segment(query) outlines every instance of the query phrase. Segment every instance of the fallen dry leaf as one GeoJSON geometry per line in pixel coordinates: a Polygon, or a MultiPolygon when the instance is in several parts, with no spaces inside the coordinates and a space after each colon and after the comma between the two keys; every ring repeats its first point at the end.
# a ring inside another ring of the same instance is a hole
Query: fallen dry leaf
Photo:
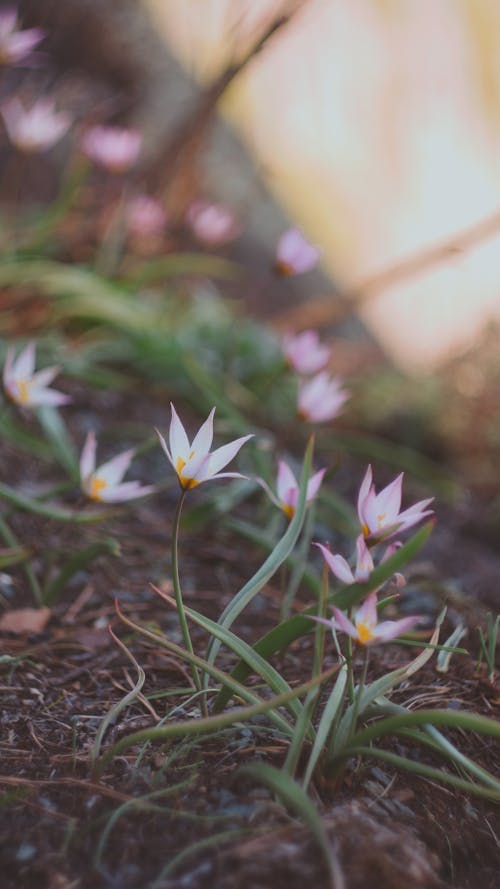
{"type": "Polygon", "coordinates": [[[45,628],[51,616],[51,611],[47,606],[40,608],[26,608],[13,610],[5,612],[0,619],[0,631],[4,631],[20,634],[29,634],[42,632],[45,628]]]}

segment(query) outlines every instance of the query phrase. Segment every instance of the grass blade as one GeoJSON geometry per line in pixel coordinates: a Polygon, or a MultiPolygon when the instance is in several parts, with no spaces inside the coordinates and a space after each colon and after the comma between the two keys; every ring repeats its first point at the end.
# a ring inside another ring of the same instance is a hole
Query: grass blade
{"type": "Polygon", "coordinates": [[[256,763],[243,767],[239,774],[243,774],[266,786],[278,796],[287,808],[296,814],[310,830],[323,854],[330,878],[330,886],[334,889],[344,889],[344,880],[320,816],[310,799],[300,785],[287,775],[269,764],[261,763],[256,763]]]}

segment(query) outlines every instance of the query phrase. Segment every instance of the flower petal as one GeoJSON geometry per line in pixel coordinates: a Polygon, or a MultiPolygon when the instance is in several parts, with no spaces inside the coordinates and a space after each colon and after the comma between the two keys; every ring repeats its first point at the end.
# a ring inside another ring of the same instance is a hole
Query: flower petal
{"type": "Polygon", "coordinates": [[[343,612],[334,606],[333,608],[334,618],[334,627],[346,633],[353,638],[358,639],[359,635],[356,628],[343,612]]]}
{"type": "Polygon", "coordinates": [[[210,455],[209,464],[209,469],[210,477],[214,475],[231,461],[236,455],[245,442],[254,436],[251,434],[239,438],[217,449],[210,455]]]}
{"type": "Polygon", "coordinates": [[[16,379],[31,379],[35,366],[35,362],[36,348],[35,344],[32,340],[20,353],[14,364],[13,372],[16,379]]]}
{"type": "Polygon", "coordinates": [[[200,453],[205,455],[209,453],[213,438],[213,420],[215,411],[215,407],[213,407],[207,419],[202,425],[196,435],[191,445],[191,451],[196,454],[200,453]]]}
{"type": "Polygon", "coordinates": [[[414,626],[422,619],[421,616],[412,616],[395,621],[384,621],[377,625],[373,630],[373,634],[376,639],[381,642],[390,640],[400,636],[409,630],[414,626]]]}
{"type": "Polygon", "coordinates": [[[308,482],[307,487],[306,498],[306,502],[309,503],[314,500],[318,492],[322,482],[326,469],[326,468],[320,470],[311,477],[308,482]]]}
{"type": "Polygon", "coordinates": [[[377,624],[377,592],[373,591],[365,599],[355,614],[355,621],[356,625],[360,622],[372,630],[377,624]]]}
{"type": "Polygon", "coordinates": [[[296,502],[292,503],[290,499],[291,492],[295,490],[298,494],[298,486],[297,481],[292,471],[286,462],[282,460],[278,461],[277,486],[277,495],[279,500],[286,505],[296,506],[296,502]]]}
{"type": "Polygon", "coordinates": [[[313,544],[320,549],[324,559],[331,571],[338,579],[347,584],[351,584],[355,582],[355,579],[350,567],[345,559],[340,555],[333,555],[329,549],[329,548],[319,543],[313,544]]]}
{"type": "Polygon", "coordinates": [[[80,461],[80,476],[82,481],[89,477],[95,471],[96,445],[96,439],[93,431],[89,431],[86,438],[81,454],[80,461]]]}
{"type": "Polygon", "coordinates": [[[97,468],[97,473],[110,488],[116,487],[123,477],[128,468],[135,453],[135,449],[129,449],[106,462],[97,468]]]}
{"type": "Polygon", "coordinates": [[[372,494],[372,469],[370,464],[367,469],[359,490],[357,506],[359,520],[362,525],[366,525],[365,506],[367,499],[372,494]]]}
{"type": "Polygon", "coordinates": [[[174,468],[178,458],[185,460],[189,459],[190,447],[188,438],[182,423],[176,412],[173,404],[171,402],[171,419],[169,435],[170,453],[174,468]]]}
{"type": "Polygon", "coordinates": [[[105,488],[100,492],[99,499],[103,502],[113,503],[114,502],[121,502],[145,496],[155,491],[155,486],[141,486],[139,482],[135,481],[132,481],[117,485],[111,488],[105,488]]]}

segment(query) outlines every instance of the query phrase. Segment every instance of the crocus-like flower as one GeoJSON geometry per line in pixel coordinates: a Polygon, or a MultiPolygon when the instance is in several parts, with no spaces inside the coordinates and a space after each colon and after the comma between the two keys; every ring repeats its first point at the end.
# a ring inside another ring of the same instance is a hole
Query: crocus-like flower
{"type": "Polygon", "coordinates": [[[11,142],[23,153],[29,154],[42,152],[49,149],[66,134],[72,123],[72,118],[66,112],[57,112],[53,101],[49,99],[40,99],[27,111],[18,99],[14,98],[4,104],[0,110],[11,142]]]}
{"type": "Polygon", "coordinates": [[[47,368],[34,373],[36,348],[32,341],[20,353],[14,360],[14,350],[10,347],[8,348],[3,371],[3,384],[6,395],[13,402],[24,407],[33,407],[46,404],[56,406],[68,403],[71,399],[62,393],[48,387],[60,369],[56,366],[47,368]]]}
{"type": "Polygon", "coordinates": [[[154,237],[161,234],[165,226],[167,219],[167,215],[163,206],[160,202],[151,196],[146,194],[140,194],[131,199],[128,204],[126,210],[126,221],[128,230],[131,235],[138,237],[154,237]]]}
{"type": "Polygon", "coordinates": [[[155,490],[154,486],[142,486],[136,481],[120,483],[126,472],[135,453],[134,449],[127,450],[103,464],[96,469],[96,439],[93,432],[88,432],[80,459],[80,486],[84,494],[91,500],[111,503],[124,501],[144,496],[155,490]]]}
{"type": "MultiPolygon", "coordinates": [[[[367,581],[374,568],[373,559],[362,534],[357,537],[356,544],[356,566],[354,572],[344,557],[339,554],[333,555],[328,547],[318,543],[314,543],[320,550],[326,563],[334,575],[345,584],[350,584],[367,581]]],[[[401,545],[398,541],[387,547],[381,559],[381,563],[385,562],[396,550],[401,545]]],[[[394,577],[397,588],[404,586],[406,581],[402,574],[396,573],[394,577]]]]}
{"type": "Polygon", "coordinates": [[[8,8],[0,12],[0,64],[10,64],[15,65],[23,61],[38,44],[44,39],[46,32],[40,28],[35,28],[24,30],[19,30],[17,13],[14,8],[8,8]]]}
{"type": "Polygon", "coordinates": [[[331,378],[327,371],[322,371],[310,379],[300,382],[298,396],[298,413],[299,417],[310,422],[322,422],[330,420],[336,417],[350,394],[347,390],[342,389],[342,380],[337,377],[331,378]]]}
{"type": "Polygon", "coordinates": [[[98,125],[89,129],[83,137],[81,147],[85,155],[98,165],[104,168],[109,172],[117,174],[126,172],[137,162],[142,146],[142,136],[140,132],[134,129],[98,125]]]}
{"type": "MultiPolygon", "coordinates": [[[[278,464],[277,485],[277,496],[275,496],[268,486],[263,480],[259,479],[259,483],[262,485],[275,505],[281,509],[289,519],[293,518],[295,513],[299,497],[299,486],[295,477],[291,469],[284,461],[280,460],[278,464]]],[[[309,505],[316,497],[326,470],[327,469],[321,469],[308,480],[306,495],[306,504],[309,505]]]]}
{"type": "Polygon", "coordinates": [[[307,242],[300,230],[296,228],[291,228],[282,234],[278,242],[276,253],[275,266],[276,271],[281,275],[287,277],[292,276],[310,271],[317,265],[320,255],[320,251],[318,247],[307,242]]]}
{"type": "Polygon", "coordinates": [[[388,620],[378,623],[377,608],[377,592],[372,591],[355,613],[353,623],[339,608],[333,607],[334,617],[329,619],[314,617],[316,621],[323,623],[332,628],[346,633],[352,638],[364,645],[371,645],[392,640],[400,636],[409,630],[421,620],[421,616],[412,616],[395,621],[388,620]]]}
{"type": "Polygon", "coordinates": [[[363,535],[359,535],[356,541],[356,565],[354,573],[345,558],[339,554],[333,555],[328,547],[318,543],[315,544],[320,550],[326,563],[332,572],[338,579],[347,584],[352,584],[356,582],[363,582],[367,580],[374,567],[373,559],[364,540],[363,535]]]}
{"type": "Polygon", "coordinates": [[[194,202],[189,208],[186,214],[186,220],[197,239],[202,243],[210,247],[217,247],[234,240],[241,234],[241,227],[231,209],[224,205],[200,199],[194,202]]]}
{"type": "Polygon", "coordinates": [[[398,476],[377,495],[372,480],[372,469],[369,465],[359,491],[358,500],[358,514],[363,534],[366,539],[373,542],[377,542],[388,539],[396,534],[409,528],[424,518],[432,514],[432,510],[425,509],[433,501],[433,497],[418,502],[402,512],[399,511],[401,505],[403,472],[398,476]]]}
{"type": "Polygon", "coordinates": [[[299,374],[307,375],[314,374],[324,368],[328,362],[330,357],[331,351],[328,347],[320,342],[317,332],[313,330],[308,330],[296,335],[288,334],[283,337],[282,344],[283,353],[291,367],[299,374]]]}
{"type": "Polygon", "coordinates": [[[191,443],[172,403],[171,406],[171,420],[169,434],[169,448],[162,434],[157,430],[161,445],[165,453],[177,474],[181,487],[186,490],[194,487],[201,483],[215,478],[230,477],[244,477],[239,473],[235,472],[223,473],[219,471],[227,465],[236,455],[244,443],[254,436],[250,435],[244,436],[210,452],[213,438],[213,418],[215,411],[214,407],[191,443]]]}

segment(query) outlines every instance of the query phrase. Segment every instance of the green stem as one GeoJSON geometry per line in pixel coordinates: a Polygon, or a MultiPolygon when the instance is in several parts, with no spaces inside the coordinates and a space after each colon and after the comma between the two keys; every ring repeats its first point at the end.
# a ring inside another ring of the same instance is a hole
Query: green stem
{"type": "MultiPolygon", "coordinates": [[[[351,636],[347,636],[346,645],[346,661],[348,669],[347,685],[349,702],[353,706],[355,698],[355,691],[353,669],[353,648],[351,636]]],[[[351,617],[351,613],[349,610],[349,618],[351,617]]]]}
{"type": "MultiPolygon", "coordinates": [[[[187,620],[185,612],[179,575],[178,554],[178,544],[181,514],[187,491],[187,489],[183,489],[178,501],[174,517],[172,541],[172,576],[177,609],[185,648],[193,656],[194,650],[192,644],[187,620]]],[[[202,686],[199,673],[195,664],[191,663],[191,670],[195,687],[198,692],[202,692],[202,686]]],[[[200,698],[202,716],[207,717],[206,699],[204,695],[200,698]]]]}
{"type": "MultiPolygon", "coordinates": [[[[318,622],[316,627],[314,651],[313,672],[313,676],[319,675],[322,669],[324,654],[324,645],[326,628],[324,624],[318,622]]],[[[323,574],[319,601],[318,616],[324,618],[326,617],[329,592],[329,578],[328,567],[325,562],[323,570],[323,574]]]]}
{"type": "MultiPolygon", "coordinates": [[[[24,564],[22,567],[32,591],[33,595],[38,606],[43,605],[43,597],[41,588],[36,577],[29,564],[24,564]]],[[[0,535],[8,546],[19,547],[20,543],[16,536],[11,530],[4,518],[0,515],[0,535]]]]}
{"type": "Polygon", "coordinates": [[[355,733],[360,704],[366,683],[366,679],[369,659],[369,647],[365,647],[363,668],[358,687],[355,694],[351,723],[349,731],[348,742],[355,733]]]}

